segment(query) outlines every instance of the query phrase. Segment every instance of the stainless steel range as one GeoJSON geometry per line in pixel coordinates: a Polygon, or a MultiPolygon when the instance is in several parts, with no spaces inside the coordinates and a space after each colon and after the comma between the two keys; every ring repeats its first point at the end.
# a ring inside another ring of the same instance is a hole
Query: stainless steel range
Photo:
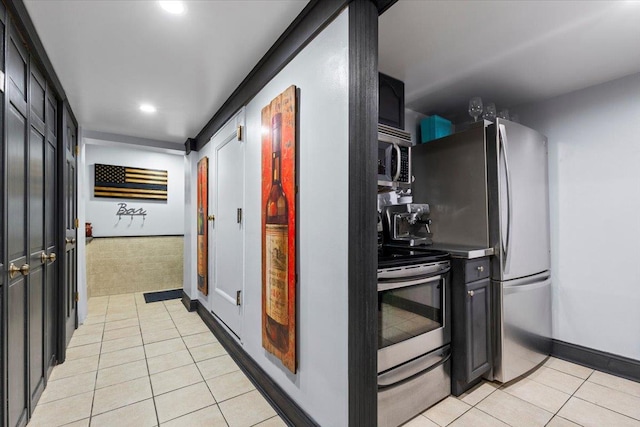
{"type": "Polygon", "coordinates": [[[450,324],[449,253],[431,250],[426,247],[396,247],[384,246],[378,251],[378,425],[382,427],[400,425],[450,394],[450,324]]]}

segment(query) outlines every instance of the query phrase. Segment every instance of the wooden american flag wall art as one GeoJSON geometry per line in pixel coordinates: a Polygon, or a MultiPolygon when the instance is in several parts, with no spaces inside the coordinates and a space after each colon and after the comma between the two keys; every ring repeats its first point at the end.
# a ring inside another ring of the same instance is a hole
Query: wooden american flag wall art
{"type": "Polygon", "coordinates": [[[167,194],[168,172],[165,170],[161,170],[138,168],[100,164],[95,164],[95,172],[94,197],[138,199],[167,200],[167,194]]]}

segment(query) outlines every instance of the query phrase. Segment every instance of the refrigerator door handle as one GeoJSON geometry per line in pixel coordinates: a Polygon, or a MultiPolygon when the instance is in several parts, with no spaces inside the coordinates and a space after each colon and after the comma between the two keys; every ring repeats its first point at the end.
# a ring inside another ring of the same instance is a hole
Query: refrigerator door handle
{"type": "Polygon", "coordinates": [[[547,273],[545,274],[535,275],[530,277],[514,280],[507,282],[503,282],[503,290],[518,291],[531,290],[551,284],[551,276],[547,273]]]}
{"type": "Polygon", "coordinates": [[[510,259],[509,252],[511,230],[512,210],[511,180],[507,149],[507,144],[508,144],[505,125],[501,124],[498,127],[500,147],[501,147],[504,157],[506,179],[507,199],[507,226],[506,239],[502,243],[502,250],[505,256],[504,269],[504,274],[509,272],[510,259]]]}
{"type": "Polygon", "coordinates": [[[533,290],[547,286],[551,285],[551,279],[549,278],[541,282],[531,283],[523,285],[515,286],[504,286],[504,293],[507,294],[532,291],[533,290]]]}

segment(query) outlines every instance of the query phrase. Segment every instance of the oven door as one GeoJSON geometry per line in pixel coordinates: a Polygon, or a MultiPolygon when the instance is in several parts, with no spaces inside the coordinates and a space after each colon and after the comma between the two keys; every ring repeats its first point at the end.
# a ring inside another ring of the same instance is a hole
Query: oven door
{"type": "Polygon", "coordinates": [[[450,324],[448,279],[449,275],[445,272],[436,276],[399,280],[378,280],[378,374],[407,362],[450,343],[450,324]]]}

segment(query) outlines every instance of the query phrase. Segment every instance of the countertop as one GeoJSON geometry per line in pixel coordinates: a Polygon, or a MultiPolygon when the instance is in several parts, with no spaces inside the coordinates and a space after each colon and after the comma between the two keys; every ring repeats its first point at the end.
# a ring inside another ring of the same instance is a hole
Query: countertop
{"type": "Polygon", "coordinates": [[[489,248],[479,247],[458,245],[439,243],[434,243],[429,247],[433,249],[446,251],[450,253],[452,257],[470,259],[480,258],[482,257],[494,255],[494,248],[489,248]]]}

